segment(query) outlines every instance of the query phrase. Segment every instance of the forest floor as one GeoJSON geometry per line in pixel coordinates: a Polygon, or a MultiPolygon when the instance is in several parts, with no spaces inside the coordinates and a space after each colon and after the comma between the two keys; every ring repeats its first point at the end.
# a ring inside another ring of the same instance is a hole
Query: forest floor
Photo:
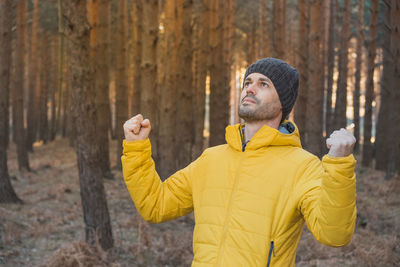
{"type": "MultiPolygon", "coordinates": [[[[58,139],[50,144],[34,146],[35,153],[30,154],[30,162],[33,172],[27,173],[18,172],[15,148],[12,144],[8,153],[9,161],[9,170],[14,188],[25,204],[0,204],[0,266],[190,266],[192,258],[192,233],[194,225],[193,214],[168,223],[151,225],[143,221],[137,212],[124,185],[121,172],[114,170],[115,180],[105,180],[105,186],[112,225],[114,241],[114,248],[107,253],[98,248],[88,247],[84,242],[84,226],[82,214],[76,156],[67,139],[58,139]]],[[[358,217],[356,231],[352,241],[348,246],[341,248],[332,248],[324,246],[315,241],[310,232],[305,228],[297,253],[296,266],[397,266],[400,261],[400,179],[385,180],[383,172],[362,168],[357,164],[357,195],[358,217]]],[[[115,159],[116,144],[113,140],[111,154],[115,159]]]]}

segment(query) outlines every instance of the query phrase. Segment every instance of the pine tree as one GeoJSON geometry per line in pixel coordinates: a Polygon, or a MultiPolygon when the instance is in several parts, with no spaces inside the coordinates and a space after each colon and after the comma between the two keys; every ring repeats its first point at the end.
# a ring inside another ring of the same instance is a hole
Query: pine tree
{"type": "Polygon", "coordinates": [[[89,244],[94,245],[98,242],[104,250],[113,247],[113,242],[110,219],[107,204],[99,158],[101,155],[98,148],[97,129],[97,108],[95,98],[95,88],[93,82],[95,76],[92,65],[90,61],[90,25],[86,17],[87,7],[87,2],[83,0],[64,1],[63,12],[67,24],[65,28],[66,37],[70,40],[68,48],[68,52],[70,56],[72,97],[73,111],[76,129],[76,149],[78,162],[80,189],[85,226],[86,240],[89,244]]]}
{"type": "Polygon", "coordinates": [[[175,128],[177,107],[175,106],[176,100],[177,82],[178,60],[178,45],[177,38],[180,34],[180,30],[177,24],[177,4],[175,0],[165,2],[163,26],[165,25],[164,37],[165,43],[165,49],[161,50],[164,52],[162,56],[165,58],[165,63],[162,69],[163,75],[162,82],[160,86],[160,96],[159,103],[160,112],[159,116],[160,118],[158,136],[159,158],[157,169],[161,179],[165,179],[175,172],[177,168],[175,153],[175,147],[181,143],[176,144],[176,134],[177,130],[175,128]]]}
{"type": "Polygon", "coordinates": [[[308,49],[307,49],[309,40],[308,36],[308,32],[309,10],[308,1],[303,0],[299,0],[298,3],[299,29],[298,27],[299,35],[299,41],[297,53],[297,58],[299,73],[299,90],[294,113],[295,117],[295,121],[299,129],[303,143],[307,147],[307,137],[308,135],[306,125],[306,118],[307,102],[309,86],[308,85],[308,49]]]}
{"type": "Polygon", "coordinates": [[[32,39],[30,55],[29,68],[29,83],[28,90],[29,94],[28,101],[27,124],[27,138],[26,143],[28,151],[33,151],[32,144],[36,141],[37,137],[37,131],[39,103],[40,79],[40,75],[38,61],[39,60],[38,53],[38,34],[39,12],[39,0],[34,0],[34,4],[32,24],[32,39]]]}
{"type": "Polygon", "coordinates": [[[133,29],[132,39],[133,45],[133,56],[134,60],[133,65],[133,91],[134,89],[133,95],[132,106],[133,104],[132,111],[134,115],[135,115],[141,112],[140,106],[141,100],[141,68],[142,42],[142,32],[143,28],[142,20],[143,22],[142,13],[143,9],[141,0],[137,1],[134,1],[132,5],[133,6],[132,11],[133,25],[132,29],[133,29]]]}
{"type": "Polygon", "coordinates": [[[116,156],[117,168],[122,169],[121,161],[120,159],[122,155],[122,142],[124,138],[123,125],[125,121],[129,119],[128,116],[128,89],[127,66],[127,48],[126,44],[127,14],[127,5],[126,1],[119,1],[118,10],[118,27],[116,59],[116,73],[115,77],[116,89],[116,121],[117,150],[116,156]]]}
{"type": "Polygon", "coordinates": [[[390,114],[393,108],[392,103],[394,91],[393,91],[391,82],[392,82],[394,62],[391,52],[391,19],[390,15],[391,11],[391,0],[387,1],[384,1],[384,20],[382,24],[383,40],[383,63],[382,61],[383,66],[380,90],[380,102],[377,120],[375,148],[376,154],[375,168],[381,170],[387,170],[388,158],[392,140],[388,136],[390,131],[390,127],[394,127],[390,119],[390,114]]]}
{"type": "Polygon", "coordinates": [[[183,168],[191,162],[194,131],[193,105],[192,107],[194,91],[192,83],[192,57],[193,53],[192,48],[192,31],[191,24],[193,0],[177,0],[180,18],[178,20],[177,27],[181,28],[180,39],[176,40],[179,42],[178,63],[178,86],[176,87],[178,100],[175,104],[177,109],[175,127],[175,131],[179,133],[179,142],[176,143],[176,149],[175,153],[178,165],[178,169],[183,168]]]}
{"type": "Polygon", "coordinates": [[[99,149],[101,154],[100,159],[102,161],[101,166],[104,178],[112,179],[113,175],[110,168],[109,143],[110,118],[109,86],[109,73],[107,52],[108,50],[108,17],[110,6],[110,0],[90,0],[88,3],[88,16],[91,27],[90,37],[91,49],[91,60],[95,72],[96,104],[98,108],[97,118],[98,126],[98,132],[97,136],[99,140],[99,149]]]}
{"type": "Polygon", "coordinates": [[[9,139],[9,100],[10,78],[10,71],[12,48],[11,44],[12,40],[12,34],[11,30],[12,26],[12,18],[13,8],[12,0],[0,1],[0,34],[1,38],[0,41],[0,95],[3,97],[0,97],[0,203],[11,202],[9,203],[22,202],[17,196],[12,186],[8,171],[7,160],[7,151],[9,139]]]}
{"type": "Polygon", "coordinates": [[[19,169],[22,170],[30,171],[29,163],[28,152],[26,148],[26,141],[24,123],[24,110],[23,105],[24,101],[23,97],[24,93],[24,78],[25,66],[24,62],[25,48],[26,39],[25,41],[26,31],[26,24],[27,2],[24,0],[19,0],[17,6],[17,40],[16,63],[15,79],[13,97],[13,112],[15,115],[15,123],[14,125],[16,133],[17,152],[19,169]]]}
{"type": "Polygon", "coordinates": [[[307,107],[313,107],[306,110],[306,124],[307,134],[306,138],[307,150],[316,155],[321,156],[322,154],[322,106],[323,101],[322,76],[322,71],[321,64],[322,60],[321,55],[321,28],[323,24],[321,22],[321,0],[310,2],[310,23],[308,55],[308,81],[307,107]]]}
{"type": "Polygon", "coordinates": [[[140,96],[141,100],[140,105],[140,111],[144,117],[150,119],[152,127],[152,130],[150,134],[150,139],[152,143],[152,153],[155,158],[157,158],[157,143],[156,136],[158,127],[157,114],[157,44],[159,23],[158,22],[158,13],[159,9],[158,4],[158,0],[150,0],[148,1],[141,1],[141,5],[143,9],[141,40],[142,40],[141,59],[141,79],[140,96]]]}
{"type": "Polygon", "coordinates": [[[50,80],[50,48],[48,34],[44,32],[41,36],[41,42],[39,51],[40,53],[40,64],[38,67],[40,77],[39,103],[38,123],[39,129],[38,127],[39,133],[39,139],[45,143],[47,143],[48,139],[48,95],[50,80]]]}
{"type": "Polygon", "coordinates": [[[359,150],[360,128],[360,88],[361,78],[363,47],[364,37],[363,33],[364,17],[364,0],[360,0],[358,4],[358,9],[357,32],[357,46],[356,50],[357,56],[355,69],[356,67],[355,78],[355,85],[353,97],[353,103],[354,131],[354,135],[357,141],[354,150],[357,153],[359,150]]]}
{"type": "Polygon", "coordinates": [[[197,158],[203,150],[204,144],[204,132],[205,110],[206,82],[208,70],[209,58],[209,53],[210,49],[209,44],[209,24],[210,4],[210,0],[195,1],[195,3],[200,6],[195,8],[195,12],[197,12],[197,16],[198,22],[196,23],[195,40],[196,40],[195,44],[198,44],[198,49],[195,54],[194,59],[194,85],[195,89],[193,101],[194,123],[194,136],[193,153],[192,158],[197,158]]]}
{"type": "Polygon", "coordinates": [[[369,39],[368,50],[367,67],[368,67],[366,84],[365,103],[364,130],[363,146],[362,163],[363,166],[371,166],[372,162],[373,154],[371,141],[372,129],[372,103],[374,99],[374,72],[375,68],[376,48],[377,38],[378,16],[378,12],[379,0],[372,0],[371,12],[370,33],[369,39]]]}
{"type": "MultiPolygon", "coordinates": [[[[344,4],[342,29],[341,32],[340,48],[339,61],[339,70],[338,85],[336,93],[336,98],[334,116],[334,129],[346,128],[347,124],[347,118],[346,114],[347,106],[347,94],[348,62],[348,53],[350,38],[351,12],[351,1],[345,1],[344,4]]],[[[327,135],[332,134],[328,132],[327,135]]]]}
{"type": "Polygon", "coordinates": [[[335,48],[336,40],[335,35],[336,33],[335,28],[337,21],[337,16],[336,12],[338,8],[338,0],[330,0],[330,10],[329,21],[328,52],[328,60],[327,81],[326,104],[325,129],[328,136],[333,130],[333,125],[332,102],[332,94],[334,81],[335,57],[335,48]]]}
{"type": "Polygon", "coordinates": [[[387,172],[387,178],[391,178],[396,171],[400,175],[400,140],[397,135],[400,130],[400,105],[397,103],[400,103],[400,92],[399,88],[400,80],[400,5],[399,1],[392,0],[390,9],[391,27],[391,53],[393,60],[393,74],[391,77],[391,88],[393,91],[392,105],[391,106],[395,108],[389,113],[390,117],[391,125],[394,125],[390,129],[388,136],[391,140],[391,144],[389,152],[387,172]]]}

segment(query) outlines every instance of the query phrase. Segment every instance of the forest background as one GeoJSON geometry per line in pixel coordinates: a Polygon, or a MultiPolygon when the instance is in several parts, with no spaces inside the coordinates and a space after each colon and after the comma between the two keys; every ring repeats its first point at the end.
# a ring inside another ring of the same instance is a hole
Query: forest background
{"type": "Polygon", "coordinates": [[[296,261],[298,266],[394,266],[400,259],[400,199],[400,137],[400,1],[396,0],[297,0],[224,0],[1,0],[0,5],[0,203],[0,263],[9,266],[37,265],[58,266],[91,265],[102,266],[189,266],[191,261],[191,234],[195,219],[190,215],[176,221],[156,226],[145,223],[136,212],[122,181],[120,156],[122,152],[123,122],[139,112],[152,121],[151,142],[157,169],[162,179],[188,164],[200,155],[204,148],[224,143],[225,126],[239,122],[237,110],[243,75],[248,65],[263,57],[277,57],[285,60],[300,71],[300,85],[297,103],[289,118],[299,126],[303,148],[319,156],[327,152],[324,139],[335,129],[348,128],[356,137],[358,207],[357,228],[352,243],[344,249],[332,249],[318,245],[306,228],[300,244],[296,261]]]}

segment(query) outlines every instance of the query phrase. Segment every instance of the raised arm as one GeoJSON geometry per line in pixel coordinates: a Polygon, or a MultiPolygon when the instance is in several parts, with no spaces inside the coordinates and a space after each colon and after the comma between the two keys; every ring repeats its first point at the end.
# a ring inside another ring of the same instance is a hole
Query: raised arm
{"type": "Polygon", "coordinates": [[[350,242],[354,232],[356,217],[356,179],[354,169],[356,162],[352,154],[351,155],[355,140],[353,136],[342,128],[340,131],[335,131],[327,140],[327,145],[330,150],[328,154],[323,157],[322,163],[316,158],[310,160],[301,174],[300,183],[299,190],[300,194],[298,207],[306,222],[309,229],[317,240],[326,245],[333,246],[344,246],[350,242]]]}
{"type": "Polygon", "coordinates": [[[162,183],[155,169],[155,164],[151,157],[151,145],[148,137],[151,128],[149,119],[144,120],[140,114],[127,121],[124,125],[125,139],[123,143],[123,154],[122,159],[123,174],[126,185],[133,201],[142,217],[149,222],[156,223],[162,222],[176,218],[185,215],[193,210],[191,183],[191,179],[193,175],[193,167],[197,164],[195,162],[171,176],[162,183]]]}

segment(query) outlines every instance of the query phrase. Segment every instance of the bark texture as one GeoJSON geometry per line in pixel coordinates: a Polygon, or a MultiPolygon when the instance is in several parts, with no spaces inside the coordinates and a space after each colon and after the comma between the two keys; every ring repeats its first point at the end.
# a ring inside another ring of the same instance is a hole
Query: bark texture
{"type": "Polygon", "coordinates": [[[286,14],[286,0],[274,0],[274,43],[273,56],[281,59],[285,60],[285,50],[284,50],[286,43],[286,36],[285,38],[286,32],[285,28],[286,14]]]}
{"type": "MultiPolygon", "coordinates": [[[[346,128],[347,124],[347,118],[346,114],[347,106],[347,88],[348,66],[348,53],[350,38],[351,12],[351,1],[345,1],[344,4],[342,29],[341,34],[339,61],[339,68],[338,87],[336,93],[336,97],[334,117],[334,130],[342,128],[346,128]]],[[[326,133],[329,135],[330,133],[326,133]]]]}
{"type": "Polygon", "coordinates": [[[181,28],[181,32],[180,39],[177,39],[179,43],[178,70],[178,77],[177,96],[178,100],[175,104],[177,109],[175,126],[175,130],[179,135],[179,142],[176,143],[176,149],[175,153],[177,160],[177,168],[180,169],[189,164],[192,160],[192,148],[194,140],[194,133],[193,102],[194,88],[192,84],[192,57],[193,53],[192,48],[192,12],[193,0],[177,0],[180,15],[181,17],[178,21],[178,27],[181,28]]]}
{"type": "Polygon", "coordinates": [[[391,178],[395,172],[400,173],[400,140],[398,137],[398,133],[400,130],[400,105],[397,103],[400,103],[400,92],[399,88],[400,82],[400,5],[399,1],[393,0],[391,2],[390,14],[391,20],[391,52],[394,64],[393,69],[392,83],[393,95],[393,106],[396,110],[392,110],[390,114],[391,118],[391,124],[394,126],[390,128],[389,137],[392,141],[391,146],[389,152],[389,157],[387,171],[387,178],[391,178]]]}
{"type": "Polygon", "coordinates": [[[306,149],[317,156],[322,156],[322,114],[323,92],[321,78],[322,80],[322,71],[321,64],[322,60],[321,55],[321,28],[323,24],[321,22],[321,0],[310,2],[310,23],[308,60],[308,83],[307,106],[313,108],[308,108],[306,111],[306,128],[307,130],[305,138],[306,145],[306,149]]]}
{"type": "Polygon", "coordinates": [[[158,127],[157,112],[157,56],[158,24],[158,0],[151,0],[147,1],[142,1],[141,4],[143,9],[142,30],[141,69],[141,91],[140,96],[141,100],[140,107],[140,111],[144,117],[149,119],[151,121],[152,129],[150,135],[150,139],[152,143],[152,153],[155,158],[157,158],[158,153],[156,136],[158,127]]]}
{"type": "Polygon", "coordinates": [[[14,126],[16,131],[17,155],[18,159],[18,165],[20,170],[30,171],[29,163],[28,152],[26,148],[26,141],[24,123],[24,109],[23,105],[24,101],[23,97],[24,93],[25,63],[24,57],[25,53],[26,35],[26,27],[27,5],[27,1],[19,0],[17,6],[17,42],[16,61],[15,80],[14,84],[15,86],[13,94],[13,112],[15,112],[15,122],[14,126]]]}
{"type": "Polygon", "coordinates": [[[336,40],[335,36],[336,32],[335,33],[335,28],[337,21],[337,16],[336,12],[338,3],[337,0],[330,0],[330,10],[328,36],[328,60],[327,81],[326,104],[325,128],[327,135],[331,133],[333,129],[333,121],[332,98],[332,93],[334,81],[335,57],[335,48],[336,40]]]}
{"type": "Polygon", "coordinates": [[[365,101],[364,132],[363,144],[362,165],[365,166],[371,166],[373,157],[373,150],[371,141],[372,131],[372,103],[374,99],[374,75],[375,65],[377,36],[378,20],[378,12],[379,0],[372,0],[371,13],[370,32],[368,49],[367,68],[368,68],[367,73],[365,101]]]}
{"type": "Polygon", "coordinates": [[[128,91],[127,66],[127,44],[126,40],[127,18],[127,5],[126,1],[119,1],[118,10],[118,33],[117,40],[116,63],[116,73],[115,77],[116,91],[116,131],[117,141],[116,166],[118,169],[122,169],[121,161],[120,159],[122,155],[122,142],[124,138],[123,125],[128,118],[128,91]]]}
{"type": "Polygon", "coordinates": [[[195,118],[194,123],[195,123],[193,152],[192,159],[197,158],[202,153],[204,146],[204,132],[205,110],[206,82],[208,70],[209,50],[209,24],[210,0],[205,0],[195,2],[199,6],[195,8],[195,12],[198,12],[196,27],[196,40],[195,44],[198,44],[198,48],[195,53],[194,72],[195,77],[194,85],[195,89],[193,101],[194,117],[195,118]]]}
{"type": "Polygon", "coordinates": [[[102,177],[102,172],[100,166],[98,142],[97,135],[97,108],[95,98],[95,87],[93,86],[94,72],[90,62],[90,25],[86,16],[86,1],[82,0],[73,0],[64,2],[63,10],[66,21],[66,29],[65,33],[69,41],[69,50],[71,69],[71,81],[72,95],[75,123],[77,131],[76,142],[76,149],[78,162],[80,189],[85,226],[86,240],[89,244],[94,245],[97,241],[103,249],[108,249],[113,246],[113,242],[110,219],[107,204],[102,177]]]}
{"type": "Polygon", "coordinates": [[[39,64],[38,69],[40,76],[39,100],[39,104],[38,108],[39,112],[38,120],[39,130],[38,128],[39,136],[39,140],[43,141],[43,143],[47,143],[48,139],[48,100],[50,80],[51,76],[50,65],[50,48],[48,34],[43,33],[41,37],[40,54],[40,66],[39,64]]]}
{"type": "Polygon", "coordinates": [[[298,0],[299,23],[299,44],[297,52],[297,61],[299,72],[299,90],[294,112],[295,120],[300,132],[300,135],[304,145],[306,145],[306,136],[308,136],[306,124],[306,116],[308,93],[309,88],[308,85],[308,44],[309,40],[308,35],[309,30],[308,27],[309,15],[309,11],[308,4],[306,0],[298,0]]]}
{"type": "Polygon", "coordinates": [[[356,62],[355,82],[355,86],[353,96],[353,109],[354,135],[357,140],[354,149],[357,154],[359,150],[360,128],[360,89],[361,81],[362,61],[364,36],[363,32],[364,20],[364,0],[360,0],[358,4],[358,10],[357,33],[357,44],[356,51],[357,55],[356,62]]]}
{"type": "Polygon", "coordinates": [[[376,131],[375,154],[376,161],[375,168],[381,170],[386,170],[388,165],[389,156],[388,151],[390,151],[391,143],[391,138],[388,138],[390,130],[393,125],[390,119],[390,114],[394,106],[392,106],[392,102],[394,95],[394,88],[392,83],[393,79],[393,70],[394,64],[391,52],[391,19],[390,15],[391,11],[391,0],[387,1],[384,1],[384,20],[382,25],[383,39],[383,66],[380,90],[380,103],[379,107],[376,131]]]}
{"type": "Polygon", "coordinates": [[[226,14],[225,5],[229,4],[229,0],[228,2],[220,0],[211,0],[210,33],[210,54],[211,58],[210,71],[210,146],[213,146],[225,143],[225,128],[229,122],[229,101],[230,89],[229,82],[231,80],[226,78],[230,76],[230,68],[226,66],[228,63],[224,55],[224,40],[224,17],[226,14]]]}
{"type": "Polygon", "coordinates": [[[90,34],[92,54],[92,63],[94,64],[95,72],[96,99],[98,110],[97,116],[98,128],[98,139],[100,154],[101,166],[104,178],[110,179],[114,178],[111,172],[109,150],[109,132],[111,127],[109,118],[110,118],[109,84],[108,47],[108,28],[110,1],[108,0],[91,0],[90,9],[88,10],[91,27],[91,34],[90,34]]]}
{"type": "Polygon", "coordinates": [[[142,0],[137,0],[139,1],[134,1],[132,10],[133,26],[133,54],[134,52],[133,83],[134,83],[133,87],[134,93],[133,91],[132,110],[133,114],[135,115],[141,112],[140,106],[141,100],[141,67],[142,45],[142,32],[143,28],[142,19],[143,21],[142,14],[143,9],[142,6],[142,0]]]}
{"type": "Polygon", "coordinates": [[[9,103],[10,81],[10,72],[12,48],[11,46],[12,40],[12,34],[11,30],[12,26],[12,20],[13,4],[11,0],[0,1],[0,95],[3,97],[0,97],[0,203],[20,203],[22,202],[17,196],[12,186],[8,171],[7,158],[7,151],[9,139],[9,103]]]}
{"type": "Polygon", "coordinates": [[[163,49],[163,57],[165,57],[165,64],[162,69],[163,73],[162,83],[160,85],[160,113],[159,115],[160,119],[158,135],[159,157],[158,168],[161,179],[167,178],[177,170],[177,163],[175,153],[175,146],[181,144],[176,144],[176,134],[177,132],[175,128],[176,116],[176,102],[178,57],[178,44],[176,41],[180,33],[177,23],[177,4],[175,0],[165,2],[164,10],[165,14],[163,22],[165,26],[164,36],[165,40],[165,49],[163,49]]]}
{"type": "Polygon", "coordinates": [[[28,151],[33,151],[32,144],[36,141],[37,135],[38,115],[39,105],[40,78],[40,74],[38,62],[39,59],[38,54],[38,40],[39,4],[39,0],[34,0],[33,14],[32,23],[32,40],[30,53],[29,68],[28,104],[27,121],[27,139],[26,143],[28,151]]]}

